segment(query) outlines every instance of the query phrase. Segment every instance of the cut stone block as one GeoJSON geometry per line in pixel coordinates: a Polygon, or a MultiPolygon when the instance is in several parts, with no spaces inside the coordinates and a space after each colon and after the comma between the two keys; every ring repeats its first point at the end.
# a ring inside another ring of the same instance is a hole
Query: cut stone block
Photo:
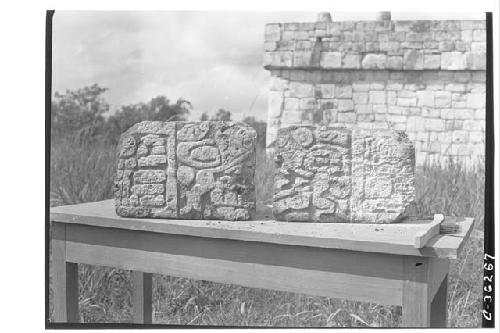
{"type": "Polygon", "coordinates": [[[352,129],[337,127],[313,126],[293,126],[279,129],[276,155],[276,170],[274,187],[273,208],[274,219],[283,221],[326,222],[375,223],[389,223],[399,221],[404,216],[406,208],[415,200],[415,149],[404,132],[389,130],[368,130],[357,128],[352,129]]]}
{"type": "Polygon", "coordinates": [[[222,121],[188,122],[172,122],[146,121],[134,125],[121,136],[117,151],[118,164],[114,191],[116,211],[118,215],[126,217],[146,217],[180,219],[203,219],[248,220],[255,215],[255,199],[254,182],[256,133],[254,129],[245,124],[222,121]]]}

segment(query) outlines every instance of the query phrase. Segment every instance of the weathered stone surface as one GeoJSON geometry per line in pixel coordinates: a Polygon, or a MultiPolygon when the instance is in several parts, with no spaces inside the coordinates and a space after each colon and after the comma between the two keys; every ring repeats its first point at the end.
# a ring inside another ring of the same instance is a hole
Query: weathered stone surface
{"type": "Polygon", "coordinates": [[[415,159],[414,147],[404,132],[388,130],[366,130],[358,128],[350,129],[338,127],[312,126],[293,126],[280,129],[278,136],[278,145],[276,155],[276,168],[273,212],[275,219],[283,221],[376,223],[387,223],[396,222],[403,217],[406,209],[415,199],[414,173],[415,159]]]}
{"type": "MultiPolygon", "coordinates": [[[[383,129],[406,130],[409,138],[413,141],[417,152],[416,165],[423,165],[449,158],[461,162],[466,150],[449,148],[454,131],[461,130],[469,132],[470,136],[462,136],[460,145],[476,145],[477,133],[484,128],[485,111],[486,25],[484,19],[471,21],[444,20],[404,21],[363,21],[292,23],[274,24],[266,27],[265,66],[271,73],[266,150],[270,156],[276,151],[278,130],[289,126],[318,124],[329,126],[361,127],[368,129],[383,129]]],[[[471,153],[484,154],[484,148],[471,153]]]]}
{"type": "Polygon", "coordinates": [[[265,65],[269,67],[286,67],[293,68],[320,67],[324,69],[357,69],[361,67],[365,69],[404,69],[410,70],[433,69],[458,70],[485,70],[481,63],[485,58],[486,32],[484,20],[472,21],[362,21],[268,24],[265,30],[265,65]],[[472,58],[465,61],[463,57],[472,58]],[[399,58],[389,58],[397,55],[399,58]],[[400,59],[404,55],[406,59],[400,59]]]}
{"type": "Polygon", "coordinates": [[[339,52],[322,52],[321,54],[320,63],[322,67],[327,68],[341,68],[341,53],[339,52]]]}
{"type": "Polygon", "coordinates": [[[362,61],[362,68],[365,69],[384,69],[385,67],[387,56],[383,54],[366,54],[362,61]]]}
{"type": "Polygon", "coordinates": [[[117,215],[131,217],[146,217],[192,219],[248,220],[254,215],[255,205],[254,180],[256,131],[247,125],[221,121],[193,122],[161,122],[145,121],[135,125],[122,135],[118,147],[118,165],[114,190],[117,215]]]}
{"type": "Polygon", "coordinates": [[[424,61],[423,65],[424,69],[440,69],[441,63],[441,55],[439,54],[425,54],[424,57],[424,61]]]}
{"type": "Polygon", "coordinates": [[[463,70],[467,68],[467,60],[466,55],[460,52],[443,52],[441,56],[441,67],[442,69],[451,70],[463,70]]]}

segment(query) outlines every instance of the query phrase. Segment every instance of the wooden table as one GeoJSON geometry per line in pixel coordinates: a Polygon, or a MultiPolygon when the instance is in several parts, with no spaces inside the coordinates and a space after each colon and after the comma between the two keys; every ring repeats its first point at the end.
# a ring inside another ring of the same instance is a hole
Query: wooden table
{"type": "Polygon", "coordinates": [[[392,305],[402,306],[403,327],[445,327],[447,319],[447,279],[450,259],[456,259],[472,229],[472,218],[459,219],[460,232],[453,235],[436,235],[422,248],[415,248],[412,226],[390,225],[331,224],[319,223],[290,223],[265,220],[239,222],[221,221],[176,220],[120,218],[115,214],[112,200],[51,208],[54,315],[54,322],[79,322],[77,263],[115,267],[132,271],[134,319],[135,323],[152,323],[152,273],[241,285],[248,287],[269,289],[392,305]]]}

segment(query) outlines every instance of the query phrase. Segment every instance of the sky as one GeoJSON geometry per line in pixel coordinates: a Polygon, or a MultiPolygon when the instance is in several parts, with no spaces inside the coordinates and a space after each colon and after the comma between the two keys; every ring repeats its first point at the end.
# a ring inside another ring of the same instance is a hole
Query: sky
{"type": "MultiPolygon", "coordinates": [[[[122,105],[148,101],[159,95],[164,95],[174,103],[180,97],[192,102],[191,120],[197,120],[204,111],[213,114],[221,107],[232,112],[233,119],[238,120],[250,115],[265,121],[267,109],[267,90],[270,74],[263,67],[264,26],[268,23],[289,22],[312,22],[316,20],[317,12],[264,12],[128,11],[55,11],[53,23],[52,91],[62,92],[80,88],[96,83],[109,89],[104,95],[113,111],[122,105]]],[[[404,13],[392,13],[392,19],[483,19],[483,13],[404,13]]],[[[375,12],[367,13],[357,12],[353,13],[332,13],[333,20],[373,20],[377,16],[375,12]]]]}

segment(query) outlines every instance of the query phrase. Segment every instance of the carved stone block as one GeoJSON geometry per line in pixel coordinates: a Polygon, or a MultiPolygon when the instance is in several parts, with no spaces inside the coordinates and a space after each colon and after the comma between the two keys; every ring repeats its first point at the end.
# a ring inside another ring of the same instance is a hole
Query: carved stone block
{"type": "Polygon", "coordinates": [[[414,174],[415,156],[414,147],[404,132],[388,130],[374,130],[354,129],[318,126],[296,126],[280,129],[278,135],[273,205],[274,219],[284,221],[378,223],[387,223],[396,222],[404,216],[405,209],[414,201],[415,195],[414,174]]]}
{"type": "Polygon", "coordinates": [[[256,133],[254,129],[244,124],[221,121],[189,122],[172,122],[144,121],[133,126],[122,135],[118,147],[118,164],[114,190],[116,211],[118,215],[128,217],[149,217],[179,219],[204,219],[249,220],[255,213],[255,199],[254,182],[256,133]]]}

